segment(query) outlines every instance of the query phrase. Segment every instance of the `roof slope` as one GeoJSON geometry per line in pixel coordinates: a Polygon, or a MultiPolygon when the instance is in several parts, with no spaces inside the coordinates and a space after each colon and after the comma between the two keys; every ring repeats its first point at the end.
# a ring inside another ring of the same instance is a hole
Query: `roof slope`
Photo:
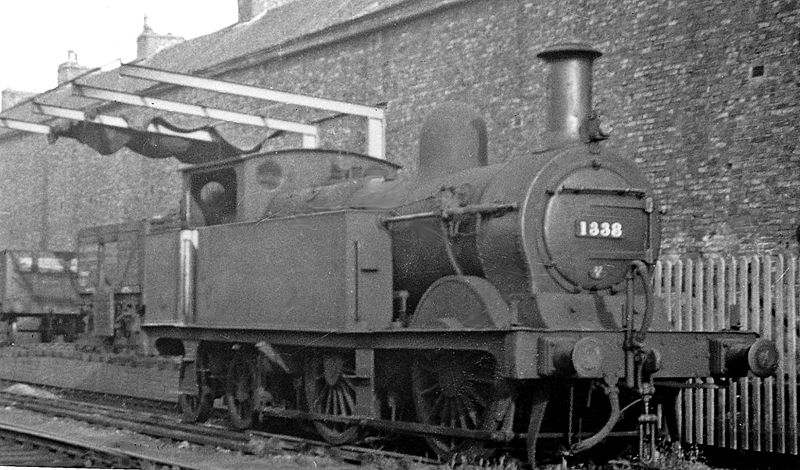
{"type": "Polygon", "coordinates": [[[250,54],[335,25],[358,18],[409,0],[298,0],[264,12],[249,22],[235,24],[222,30],[175,45],[160,52],[146,62],[148,66],[175,71],[188,72],[202,70],[227,61],[250,54]]]}

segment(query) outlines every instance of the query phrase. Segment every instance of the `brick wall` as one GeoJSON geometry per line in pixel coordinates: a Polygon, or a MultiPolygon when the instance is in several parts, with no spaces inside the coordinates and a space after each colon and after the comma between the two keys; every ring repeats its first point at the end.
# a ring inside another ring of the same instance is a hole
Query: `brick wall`
{"type": "MultiPolygon", "coordinates": [[[[798,247],[793,234],[800,221],[800,154],[798,139],[800,76],[800,4],[796,1],[668,1],[622,0],[615,2],[588,0],[579,5],[553,1],[474,0],[461,2],[405,22],[391,18],[395,10],[386,13],[385,27],[305,50],[303,40],[263,53],[260,63],[223,74],[221,78],[314,95],[366,103],[387,102],[389,159],[413,169],[416,162],[418,129],[426,112],[446,100],[464,100],[476,106],[487,119],[491,162],[523,154],[540,145],[544,108],[545,67],[534,55],[549,44],[567,41],[586,41],[606,53],[596,64],[594,105],[615,128],[611,143],[642,166],[656,186],[663,217],[664,249],[671,252],[730,250],[756,251],[798,247]],[[764,76],[750,77],[754,66],[763,66],[764,76]]],[[[177,209],[177,180],[174,163],[148,161],[130,154],[101,157],[76,144],[62,141],[49,148],[38,135],[0,143],[0,174],[16,176],[1,189],[0,215],[8,206],[27,210],[0,228],[0,245],[48,239],[51,249],[62,248],[81,225],[112,222],[177,209]],[[45,162],[53,166],[46,172],[41,167],[45,162]],[[23,184],[18,174],[31,181],[23,184]]],[[[315,117],[249,100],[184,91],[167,93],[167,97],[285,118],[315,117]]],[[[326,123],[322,146],[364,150],[364,124],[353,121],[326,123]]],[[[275,140],[274,145],[297,144],[293,137],[275,140]]],[[[242,137],[242,129],[230,127],[229,135],[242,137]]],[[[318,44],[324,34],[305,40],[318,44]]]]}
{"type": "Polygon", "coordinates": [[[0,191],[0,246],[7,248],[32,249],[46,248],[56,250],[74,249],[77,232],[83,226],[104,224],[178,211],[180,199],[178,165],[173,162],[147,160],[125,149],[112,156],[102,156],[71,139],[60,139],[51,146],[42,135],[24,135],[0,141],[0,177],[3,181],[0,191]]]}

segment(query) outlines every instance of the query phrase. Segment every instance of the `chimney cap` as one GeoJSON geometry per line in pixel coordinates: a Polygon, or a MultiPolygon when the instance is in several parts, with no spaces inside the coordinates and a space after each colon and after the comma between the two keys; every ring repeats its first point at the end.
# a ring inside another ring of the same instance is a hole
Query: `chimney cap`
{"type": "Polygon", "coordinates": [[[569,43],[562,43],[550,46],[537,54],[537,57],[546,60],[553,60],[568,56],[573,56],[579,54],[584,54],[589,56],[589,58],[594,59],[601,56],[602,53],[588,44],[577,42],[573,42],[569,43]]]}
{"type": "Polygon", "coordinates": [[[143,23],[143,32],[152,32],[153,30],[149,24],[149,15],[145,14],[144,16],[143,23]]]}

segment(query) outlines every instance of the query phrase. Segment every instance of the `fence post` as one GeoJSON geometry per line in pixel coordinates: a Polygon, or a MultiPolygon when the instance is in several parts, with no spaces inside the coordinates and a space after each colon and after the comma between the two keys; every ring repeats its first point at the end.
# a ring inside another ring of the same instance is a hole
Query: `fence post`
{"type": "MultiPolygon", "coordinates": [[[[763,292],[763,315],[760,334],[767,339],[773,339],[773,324],[772,320],[773,310],[773,280],[772,276],[773,264],[773,256],[765,256],[764,260],[762,293],[763,292]]],[[[764,380],[764,416],[765,430],[764,449],[769,452],[775,451],[774,442],[775,423],[773,419],[774,409],[773,395],[775,383],[774,378],[770,377],[764,380]]]]}
{"type": "MultiPolygon", "coordinates": [[[[694,295],[690,300],[692,304],[692,317],[690,320],[691,330],[699,332],[704,331],[704,288],[705,284],[704,269],[704,262],[702,258],[696,260],[694,272],[694,278],[693,287],[694,295]]],[[[705,431],[705,400],[706,390],[701,388],[693,391],[694,397],[695,433],[697,437],[696,441],[703,444],[709,444],[705,431]]],[[[703,383],[703,379],[693,379],[694,382],[699,384],[703,383]]]]}
{"type": "MultiPolygon", "coordinates": [[[[720,257],[716,289],[717,301],[716,323],[715,327],[719,330],[728,327],[727,316],[728,302],[727,291],[728,274],[730,271],[728,262],[725,257],[720,257]]],[[[726,389],[721,388],[716,391],[718,399],[719,411],[718,430],[719,444],[724,447],[728,445],[729,439],[729,434],[727,422],[728,398],[726,389]]]]}
{"type": "MultiPolygon", "coordinates": [[[[704,314],[703,331],[716,331],[714,323],[715,318],[714,299],[714,274],[716,262],[716,258],[712,257],[706,257],[705,260],[704,284],[703,289],[705,302],[703,308],[704,314]]],[[[705,400],[705,437],[704,442],[709,445],[713,445],[717,443],[715,436],[716,424],[716,416],[715,403],[716,391],[711,388],[704,390],[705,400]]],[[[709,385],[714,383],[713,378],[709,378],[704,382],[709,385]]]]}
{"type": "Polygon", "coordinates": [[[790,453],[796,455],[798,452],[798,428],[797,363],[797,305],[796,300],[797,292],[796,288],[797,256],[791,254],[789,257],[790,262],[787,281],[787,335],[788,339],[786,352],[787,360],[788,387],[789,403],[788,416],[790,447],[790,453]]]}
{"type": "MultiPolygon", "coordinates": [[[[783,286],[785,274],[785,266],[783,254],[779,254],[777,258],[776,268],[775,293],[775,341],[781,354],[785,355],[786,350],[785,343],[785,321],[784,290],[783,286]]],[[[776,433],[776,437],[778,441],[778,452],[783,453],[786,451],[786,411],[785,357],[781,357],[776,376],[776,420],[777,426],[776,433]]]]}
{"type": "MultiPolygon", "coordinates": [[[[750,256],[749,288],[750,287],[750,311],[748,327],[752,331],[759,332],[761,327],[761,319],[763,315],[762,305],[761,307],[762,299],[760,289],[760,281],[761,273],[759,256],[750,256]]],[[[750,379],[751,395],[751,399],[749,403],[752,410],[752,421],[750,437],[750,449],[757,451],[762,450],[761,442],[762,438],[762,398],[761,394],[762,380],[758,377],[750,379]]]]}
{"type": "MultiPolygon", "coordinates": [[[[761,337],[774,340],[781,356],[776,376],[765,378],[748,377],[728,382],[727,386],[717,389],[682,389],[676,405],[680,418],[678,423],[686,442],[714,445],[736,449],[775,452],[797,455],[800,448],[798,414],[798,337],[800,333],[797,277],[800,266],[797,253],[779,253],[775,255],[719,256],[704,256],[698,259],[686,257],[668,258],[657,263],[654,280],[656,293],[666,301],[666,314],[675,331],[716,331],[733,327],[758,333],[761,337]]],[[[714,379],[691,379],[692,383],[714,384],[714,379]]]]}
{"type": "MultiPolygon", "coordinates": [[[[743,377],[738,380],[739,386],[739,414],[741,421],[739,432],[739,449],[749,449],[750,425],[750,406],[749,381],[747,377],[743,377]]],[[[748,306],[749,291],[750,285],[749,286],[748,260],[746,256],[740,257],[739,276],[739,283],[738,287],[739,295],[738,309],[739,315],[740,328],[745,331],[749,329],[750,321],[748,306]]]]}

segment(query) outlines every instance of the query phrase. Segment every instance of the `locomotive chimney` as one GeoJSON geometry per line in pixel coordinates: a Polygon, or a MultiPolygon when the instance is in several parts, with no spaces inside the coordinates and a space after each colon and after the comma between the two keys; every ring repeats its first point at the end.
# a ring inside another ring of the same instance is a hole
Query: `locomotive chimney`
{"type": "Polygon", "coordinates": [[[546,142],[550,148],[581,140],[581,129],[587,125],[592,109],[592,62],[602,54],[586,44],[574,43],[554,45],[541,52],[537,56],[547,62],[550,68],[547,85],[548,93],[548,108],[546,142]]]}

